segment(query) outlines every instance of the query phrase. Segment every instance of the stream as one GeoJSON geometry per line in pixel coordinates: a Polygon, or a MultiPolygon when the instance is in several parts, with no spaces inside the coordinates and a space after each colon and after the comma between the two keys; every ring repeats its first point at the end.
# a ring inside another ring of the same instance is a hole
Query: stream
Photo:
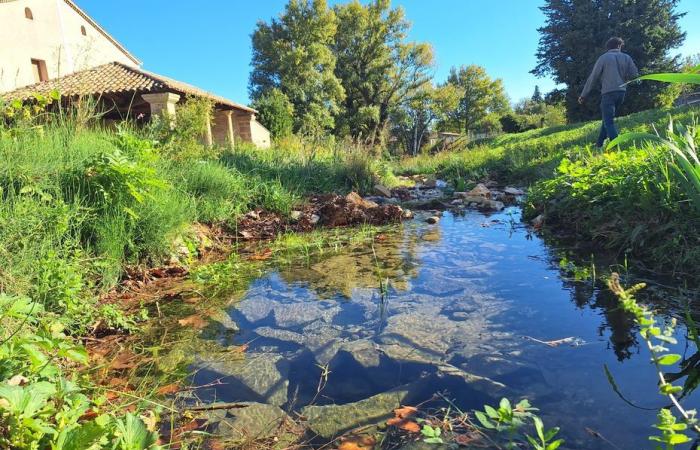
{"type": "Polygon", "coordinates": [[[579,282],[568,279],[559,266],[561,249],[552,248],[520,222],[520,209],[511,207],[502,212],[488,215],[470,210],[460,216],[446,211],[438,224],[429,226],[422,216],[400,225],[370,246],[353,247],[309,259],[303,263],[270,268],[239,294],[216,322],[191,345],[195,385],[214,384],[197,392],[200,402],[255,402],[278,406],[308,417],[315,432],[328,436],[371,421],[372,417],[358,417],[358,409],[394,408],[378,394],[389,391],[401,393],[400,403],[414,404],[440,391],[462,409],[481,409],[484,403],[495,405],[503,395],[515,400],[526,398],[538,408],[547,427],[560,426],[568,448],[585,449],[615,448],[592,434],[598,433],[622,449],[648,448],[656,412],[633,408],[615,394],[604,373],[607,364],[621,391],[635,404],[652,408],[665,404],[656,389],[656,376],[645,349],[640,347],[633,323],[616,308],[617,299],[590,281],[579,282]],[[218,348],[248,345],[243,358],[231,358],[207,351],[213,344],[218,348]],[[574,338],[554,347],[538,342],[574,338]]]}

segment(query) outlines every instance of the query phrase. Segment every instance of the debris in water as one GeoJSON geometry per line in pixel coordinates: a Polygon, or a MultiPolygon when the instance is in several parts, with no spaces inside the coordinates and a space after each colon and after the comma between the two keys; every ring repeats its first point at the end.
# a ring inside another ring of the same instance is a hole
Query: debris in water
{"type": "Polygon", "coordinates": [[[586,343],[583,339],[575,337],[568,337],[560,339],[555,340],[547,341],[540,340],[529,336],[525,336],[522,338],[546,345],[552,347],[557,347],[561,345],[567,344],[574,347],[580,346],[586,344],[586,343]]]}

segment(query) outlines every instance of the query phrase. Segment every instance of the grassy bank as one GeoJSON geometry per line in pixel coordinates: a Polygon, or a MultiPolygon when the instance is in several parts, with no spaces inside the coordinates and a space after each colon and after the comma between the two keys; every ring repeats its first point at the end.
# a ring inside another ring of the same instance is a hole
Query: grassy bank
{"type": "MultiPolygon", "coordinates": [[[[193,247],[191,225],[196,222],[215,223],[232,230],[240,216],[251,209],[261,208],[285,214],[311,193],[365,189],[390,176],[385,165],[377,162],[364,150],[328,144],[306,149],[301,142],[288,142],[288,146],[263,151],[239,145],[236,149],[209,149],[198,144],[196,130],[162,127],[105,129],[78,114],[43,115],[0,123],[0,328],[0,447],[16,449],[53,448],[100,448],[135,449],[155,448],[154,427],[137,415],[110,405],[108,394],[94,387],[89,376],[81,372],[90,360],[78,337],[88,335],[98,328],[122,332],[135,331],[145,316],[125,315],[117,305],[102,305],[97,298],[118,283],[128,265],[155,266],[176,256],[176,245],[193,247]]],[[[134,404],[148,403],[136,398],[134,404]]]]}
{"type": "MultiPolygon", "coordinates": [[[[603,153],[593,148],[600,122],[580,124],[534,130],[518,134],[507,134],[457,151],[435,155],[424,155],[400,161],[395,169],[396,173],[432,173],[453,183],[458,190],[466,189],[476,181],[490,178],[506,183],[530,186],[525,217],[530,218],[543,213],[550,228],[617,253],[621,262],[628,257],[651,270],[665,272],[680,276],[689,276],[700,261],[700,242],[697,237],[700,215],[690,204],[684,176],[674,170],[676,163],[673,153],[667,147],[646,145],[639,147],[632,145],[603,153]]],[[[636,132],[666,129],[671,118],[677,123],[691,124],[699,111],[698,107],[648,111],[620,118],[618,123],[623,132],[636,132]]]]}

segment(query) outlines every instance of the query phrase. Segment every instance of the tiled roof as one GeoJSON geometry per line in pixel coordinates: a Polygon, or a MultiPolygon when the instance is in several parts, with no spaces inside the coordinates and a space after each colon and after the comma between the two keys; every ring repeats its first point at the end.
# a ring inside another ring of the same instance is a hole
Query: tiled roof
{"type": "Polygon", "coordinates": [[[6,100],[24,100],[31,99],[35,93],[46,95],[55,90],[65,97],[93,95],[174,92],[183,95],[190,95],[209,98],[219,105],[255,113],[255,110],[222,97],[214,95],[191,85],[117,62],[113,62],[51,80],[20,88],[0,95],[6,100]]]}

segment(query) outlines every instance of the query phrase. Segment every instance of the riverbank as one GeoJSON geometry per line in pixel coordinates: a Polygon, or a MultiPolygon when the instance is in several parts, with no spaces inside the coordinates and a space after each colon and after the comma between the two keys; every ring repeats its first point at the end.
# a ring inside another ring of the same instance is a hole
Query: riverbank
{"type": "MultiPolygon", "coordinates": [[[[558,236],[585,242],[593,242],[594,246],[617,255],[618,264],[627,261],[648,272],[688,280],[697,277],[692,268],[700,264],[700,242],[697,237],[700,214],[690,203],[691,193],[686,190],[684,176],[675,172],[673,166],[673,152],[665,147],[648,145],[637,148],[631,145],[601,153],[592,146],[598,131],[599,122],[533,130],[518,134],[508,134],[456,151],[405,159],[399,162],[393,170],[398,174],[433,174],[447,180],[459,190],[471,187],[479,181],[490,179],[505,183],[529,185],[525,216],[528,221],[537,218],[548,231],[558,236]]],[[[664,110],[651,110],[621,118],[617,121],[623,132],[652,132],[656,128],[663,136],[671,118],[675,124],[693,125],[699,111],[697,106],[664,110]]],[[[698,128],[694,128],[695,138],[697,143],[698,128]]]]}

